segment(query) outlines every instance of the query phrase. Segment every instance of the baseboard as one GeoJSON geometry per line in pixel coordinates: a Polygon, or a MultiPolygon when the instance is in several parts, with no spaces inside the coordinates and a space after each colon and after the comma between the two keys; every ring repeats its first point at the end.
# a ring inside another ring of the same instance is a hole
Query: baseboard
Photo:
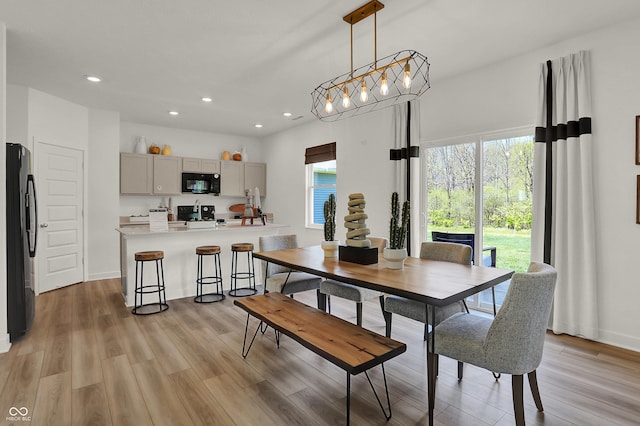
{"type": "Polygon", "coordinates": [[[11,346],[10,340],[10,336],[9,334],[5,334],[1,339],[0,337],[0,353],[3,353],[8,352],[11,346]]]}
{"type": "Polygon", "coordinates": [[[608,331],[600,330],[599,336],[596,340],[598,342],[626,349],[637,352],[640,352],[640,338],[619,333],[608,331]]]}
{"type": "Polygon", "coordinates": [[[88,274],[87,281],[91,281],[107,279],[120,278],[121,274],[120,270],[116,270],[118,271],[104,272],[92,274],[88,274]]]}

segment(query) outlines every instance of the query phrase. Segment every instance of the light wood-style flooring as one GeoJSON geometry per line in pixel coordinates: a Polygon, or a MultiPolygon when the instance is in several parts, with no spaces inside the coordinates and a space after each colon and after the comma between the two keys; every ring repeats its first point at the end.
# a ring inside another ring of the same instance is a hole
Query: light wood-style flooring
{"type": "MultiPolygon", "coordinates": [[[[345,423],[345,372],[285,336],[281,338],[280,349],[276,348],[273,329],[259,335],[246,360],[241,355],[246,313],[233,305],[233,297],[214,304],[195,304],[191,299],[171,300],[168,312],[145,317],[132,315],[122,302],[119,279],[83,283],[38,295],[35,324],[26,337],[12,345],[10,352],[0,355],[0,424],[26,425],[30,422],[9,420],[10,407],[26,407],[33,425],[192,425],[333,425],[345,423]]],[[[531,425],[640,425],[640,354],[575,338],[548,334],[542,364],[537,373],[545,413],[538,413],[527,387],[525,391],[526,421],[531,425]]],[[[426,357],[421,324],[394,316],[393,338],[407,343],[407,352],[385,364],[394,418],[386,422],[363,374],[352,378],[352,425],[408,425],[427,424],[426,357]]],[[[490,372],[466,365],[464,380],[458,383],[455,362],[441,357],[435,413],[437,425],[513,425],[510,376],[495,381],[490,372]]],[[[384,323],[377,300],[364,305],[364,326],[384,335],[384,323]]],[[[355,323],[355,304],[333,297],[333,313],[355,323]]],[[[305,293],[295,298],[313,306],[315,293],[305,293]]],[[[382,376],[379,367],[370,374],[379,390],[382,376]]]]}

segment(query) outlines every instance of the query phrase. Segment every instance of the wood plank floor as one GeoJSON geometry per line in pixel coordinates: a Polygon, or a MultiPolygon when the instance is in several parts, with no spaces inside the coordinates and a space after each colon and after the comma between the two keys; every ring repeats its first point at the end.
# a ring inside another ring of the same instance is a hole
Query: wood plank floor
{"type": "MultiPolygon", "coordinates": [[[[6,354],[0,354],[0,424],[30,424],[26,421],[10,421],[10,407],[27,407],[32,424],[45,425],[193,425],[332,425],[345,423],[345,372],[283,335],[280,347],[276,349],[273,330],[259,334],[247,359],[240,357],[246,314],[233,305],[233,297],[215,304],[195,304],[190,298],[170,301],[169,311],[148,317],[132,316],[121,300],[119,280],[104,280],[79,284],[38,295],[34,328],[6,354]]],[[[529,425],[640,425],[640,354],[575,338],[548,334],[538,378],[545,413],[538,413],[529,392],[525,388],[525,415],[529,425]]],[[[426,425],[426,357],[421,324],[395,316],[393,338],[407,343],[407,352],[385,364],[394,418],[386,422],[363,374],[353,378],[351,416],[353,425],[426,425]]],[[[513,425],[510,376],[495,381],[490,372],[466,365],[464,381],[457,382],[455,362],[441,357],[435,413],[437,425],[513,425]]],[[[384,323],[377,300],[364,305],[364,326],[384,335],[384,323]]],[[[355,323],[355,304],[333,297],[333,313],[355,323]]],[[[379,390],[383,383],[379,367],[369,374],[379,390]]],[[[314,306],[315,292],[298,295],[297,299],[314,306]]]]}

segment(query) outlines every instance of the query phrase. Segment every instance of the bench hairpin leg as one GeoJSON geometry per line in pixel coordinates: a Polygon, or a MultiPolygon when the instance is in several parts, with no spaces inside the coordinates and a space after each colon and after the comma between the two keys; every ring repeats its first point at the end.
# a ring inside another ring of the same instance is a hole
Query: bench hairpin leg
{"type": "Polygon", "coordinates": [[[263,335],[265,333],[268,328],[268,324],[264,323],[264,325],[263,325],[262,321],[260,327],[260,331],[263,335]]]}
{"type": "Polygon", "coordinates": [[[381,363],[382,370],[386,396],[388,408],[388,415],[377,393],[369,376],[368,375],[367,371],[364,372],[367,379],[376,398],[386,420],[390,420],[392,416],[390,400],[389,396],[385,370],[384,367],[384,363],[381,363]]]}
{"type": "Polygon", "coordinates": [[[280,332],[278,330],[274,329],[275,336],[277,347],[278,348],[279,348],[280,340],[280,332]]]}
{"type": "Polygon", "coordinates": [[[260,321],[251,341],[245,351],[249,321],[250,314],[247,314],[247,318],[243,342],[242,354],[243,358],[246,358],[250,350],[258,332],[260,329],[263,322],[264,321],[260,321]]]}
{"type": "Polygon", "coordinates": [[[347,402],[346,400],[347,417],[346,422],[347,426],[350,424],[350,394],[351,374],[348,372],[346,373],[347,377],[347,385],[346,383],[347,391],[347,402]]]}

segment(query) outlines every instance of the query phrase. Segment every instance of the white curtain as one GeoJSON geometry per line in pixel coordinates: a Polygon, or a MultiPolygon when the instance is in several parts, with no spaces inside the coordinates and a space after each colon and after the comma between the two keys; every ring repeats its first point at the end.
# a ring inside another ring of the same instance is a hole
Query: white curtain
{"type": "Polygon", "coordinates": [[[419,217],[420,217],[420,161],[419,157],[420,127],[419,100],[394,105],[393,121],[394,137],[394,144],[389,157],[394,163],[395,170],[394,189],[399,195],[399,200],[403,201],[409,198],[411,216],[409,234],[410,246],[407,246],[411,255],[415,257],[419,256],[421,241],[419,217]]]}
{"type": "Polygon", "coordinates": [[[558,272],[551,326],[553,331],[595,339],[598,332],[596,249],[592,170],[591,101],[589,52],[582,51],[540,65],[538,114],[534,160],[533,219],[531,258],[535,261],[543,261],[554,266],[558,272]]]}

